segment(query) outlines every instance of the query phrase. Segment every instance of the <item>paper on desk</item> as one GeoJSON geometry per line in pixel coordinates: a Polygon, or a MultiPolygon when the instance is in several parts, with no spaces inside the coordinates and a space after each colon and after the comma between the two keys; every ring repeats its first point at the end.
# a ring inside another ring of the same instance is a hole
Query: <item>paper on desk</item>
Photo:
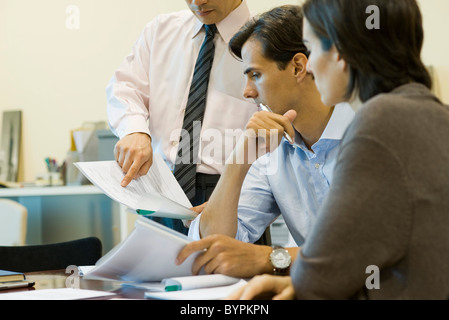
{"type": "Polygon", "coordinates": [[[176,257],[181,249],[192,240],[185,235],[144,217],[140,217],[136,220],[135,227],[126,239],[110,251],[96,263],[96,267],[83,276],[88,279],[106,279],[141,282],[161,281],[162,279],[171,277],[192,276],[192,264],[198,253],[194,253],[189,257],[180,265],[175,264],[176,257]]]}
{"type": "Polygon", "coordinates": [[[177,286],[179,288],[176,290],[189,290],[203,288],[213,287],[217,287],[231,285],[237,283],[240,279],[220,274],[212,274],[208,275],[204,275],[181,277],[176,277],[163,279],[162,283],[168,292],[167,287],[173,286],[177,286]]]}
{"type": "Polygon", "coordinates": [[[230,285],[210,288],[206,288],[189,290],[185,290],[165,292],[157,292],[149,291],[145,293],[145,298],[153,299],[166,300],[217,300],[224,299],[230,295],[231,293],[247,283],[245,280],[241,279],[237,283],[230,285]]]}
{"type": "Polygon", "coordinates": [[[133,210],[141,209],[150,211],[154,211],[153,216],[159,216],[183,219],[194,219],[197,214],[190,209],[192,206],[179,184],[167,165],[159,154],[155,154],[153,158],[153,163],[147,175],[145,175],[133,180],[127,187],[123,188],[120,184],[125,175],[116,161],[104,161],[78,162],[74,164],[91,182],[102,190],[109,197],[133,210]]]}
{"type": "Polygon", "coordinates": [[[73,300],[90,299],[104,297],[111,297],[117,295],[109,292],[82,289],[62,288],[60,289],[48,289],[16,292],[0,294],[0,300],[73,300]]]}
{"type": "Polygon", "coordinates": [[[167,291],[190,290],[205,288],[217,287],[226,286],[232,285],[238,283],[241,279],[219,274],[211,274],[209,275],[201,275],[178,277],[166,278],[161,281],[163,282],[150,282],[128,283],[129,282],[122,283],[122,287],[126,287],[142,289],[148,291],[156,291],[163,292],[167,291]],[[177,290],[168,289],[168,287],[177,287],[177,290]]]}

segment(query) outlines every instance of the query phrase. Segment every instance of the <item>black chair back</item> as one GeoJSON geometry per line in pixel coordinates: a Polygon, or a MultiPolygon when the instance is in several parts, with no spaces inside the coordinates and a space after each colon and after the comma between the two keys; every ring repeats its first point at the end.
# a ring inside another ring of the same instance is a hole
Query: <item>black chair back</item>
{"type": "Polygon", "coordinates": [[[65,269],[71,265],[81,266],[86,265],[93,265],[102,257],[102,243],[97,237],[89,237],[70,241],[57,243],[40,245],[16,246],[0,246],[0,269],[21,272],[28,272],[65,269]]]}

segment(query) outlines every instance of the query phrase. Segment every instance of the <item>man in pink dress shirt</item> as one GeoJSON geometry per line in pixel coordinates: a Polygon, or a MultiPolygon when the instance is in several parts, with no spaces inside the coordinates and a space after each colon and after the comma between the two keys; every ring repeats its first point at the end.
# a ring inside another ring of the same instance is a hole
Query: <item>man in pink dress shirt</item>
{"type": "MultiPolygon", "coordinates": [[[[107,107],[109,124],[112,130],[120,139],[114,150],[115,158],[126,174],[121,184],[124,188],[135,178],[147,173],[152,164],[153,153],[160,153],[171,169],[174,169],[189,91],[196,60],[202,43],[205,37],[204,24],[215,24],[218,30],[214,39],[215,53],[208,87],[206,107],[201,129],[201,145],[198,157],[195,199],[191,199],[192,205],[197,206],[208,200],[223,169],[227,157],[233,149],[247,122],[257,109],[252,100],[242,98],[245,80],[241,72],[241,62],[237,60],[229,53],[228,43],[231,38],[250,18],[250,13],[245,0],[186,0],[189,9],[173,13],[159,15],[147,24],[132,50],[114,74],[107,88],[108,103],[107,107]]],[[[186,233],[180,221],[165,221],[163,223],[179,231],[186,233]]]]}

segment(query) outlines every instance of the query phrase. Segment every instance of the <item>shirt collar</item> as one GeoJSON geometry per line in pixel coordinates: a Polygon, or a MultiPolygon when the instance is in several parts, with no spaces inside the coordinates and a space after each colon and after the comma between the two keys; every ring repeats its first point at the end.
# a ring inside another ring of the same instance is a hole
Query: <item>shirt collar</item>
{"type": "Polygon", "coordinates": [[[341,140],[347,128],[352,121],[355,115],[354,111],[348,103],[340,103],[335,106],[333,113],[320,139],[321,140],[325,139],[334,140],[341,140]]]}
{"type": "MultiPolygon", "coordinates": [[[[249,19],[250,17],[250,12],[246,0],[243,0],[241,4],[235,9],[224,19],[216,24],[219,33],[222,38],[227,45],[230,40],[249,19]]],[[[192,34],[192,38],[195,38],[200,32],[203,26],[202,22],[196,19],[192,34]]]]}
{"type": "MultiPolygon", "coordinates": [[[[345,132],[347,128],[352,121],[355,115],[354,111],[348,103],[341,103],[336,105],[329,121],[326,127],[319,140],[312,146],[312,150],[314,150],[326,140],[330,140],[339,141],[342,139],[345,132]]],[[[302,139],[300,134],[295,131],[295,145],[307,153],[313,154],[313,152],[309,150],[302,139]]],[[[283,141],[285,144],[290,146],[290,144],[284,137],[283,141]]]]}

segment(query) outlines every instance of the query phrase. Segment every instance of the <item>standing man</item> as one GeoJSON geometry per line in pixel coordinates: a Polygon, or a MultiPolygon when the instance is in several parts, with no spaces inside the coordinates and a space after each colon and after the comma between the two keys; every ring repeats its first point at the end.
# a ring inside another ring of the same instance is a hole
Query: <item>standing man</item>
{"type": "MultiPolygon", "coordinates": [[[[147,25],[132,50],[115,73],[107,88],[108,106],[108,118],[111,129],[120,139],[114,150],[115,158],[126,174],[121,184],[124,188],[135,178],[147,173],[152,164],[153,153],[160,153],[170,166],[194,207],[208,200],[223,170],[225,160],[235,145],[227,142],[236,140],[251,116],[257,109],[254,103],[241,98],[245,80],[241,72],[241,63],[233,58],[228,49],[228,41],[251,17],[245,0],[185,0],[190,10],[159,15],[147,25]]],[[[181,220],[162,219],[161,222],[176,230],[188,233],[181,220]]]]}

